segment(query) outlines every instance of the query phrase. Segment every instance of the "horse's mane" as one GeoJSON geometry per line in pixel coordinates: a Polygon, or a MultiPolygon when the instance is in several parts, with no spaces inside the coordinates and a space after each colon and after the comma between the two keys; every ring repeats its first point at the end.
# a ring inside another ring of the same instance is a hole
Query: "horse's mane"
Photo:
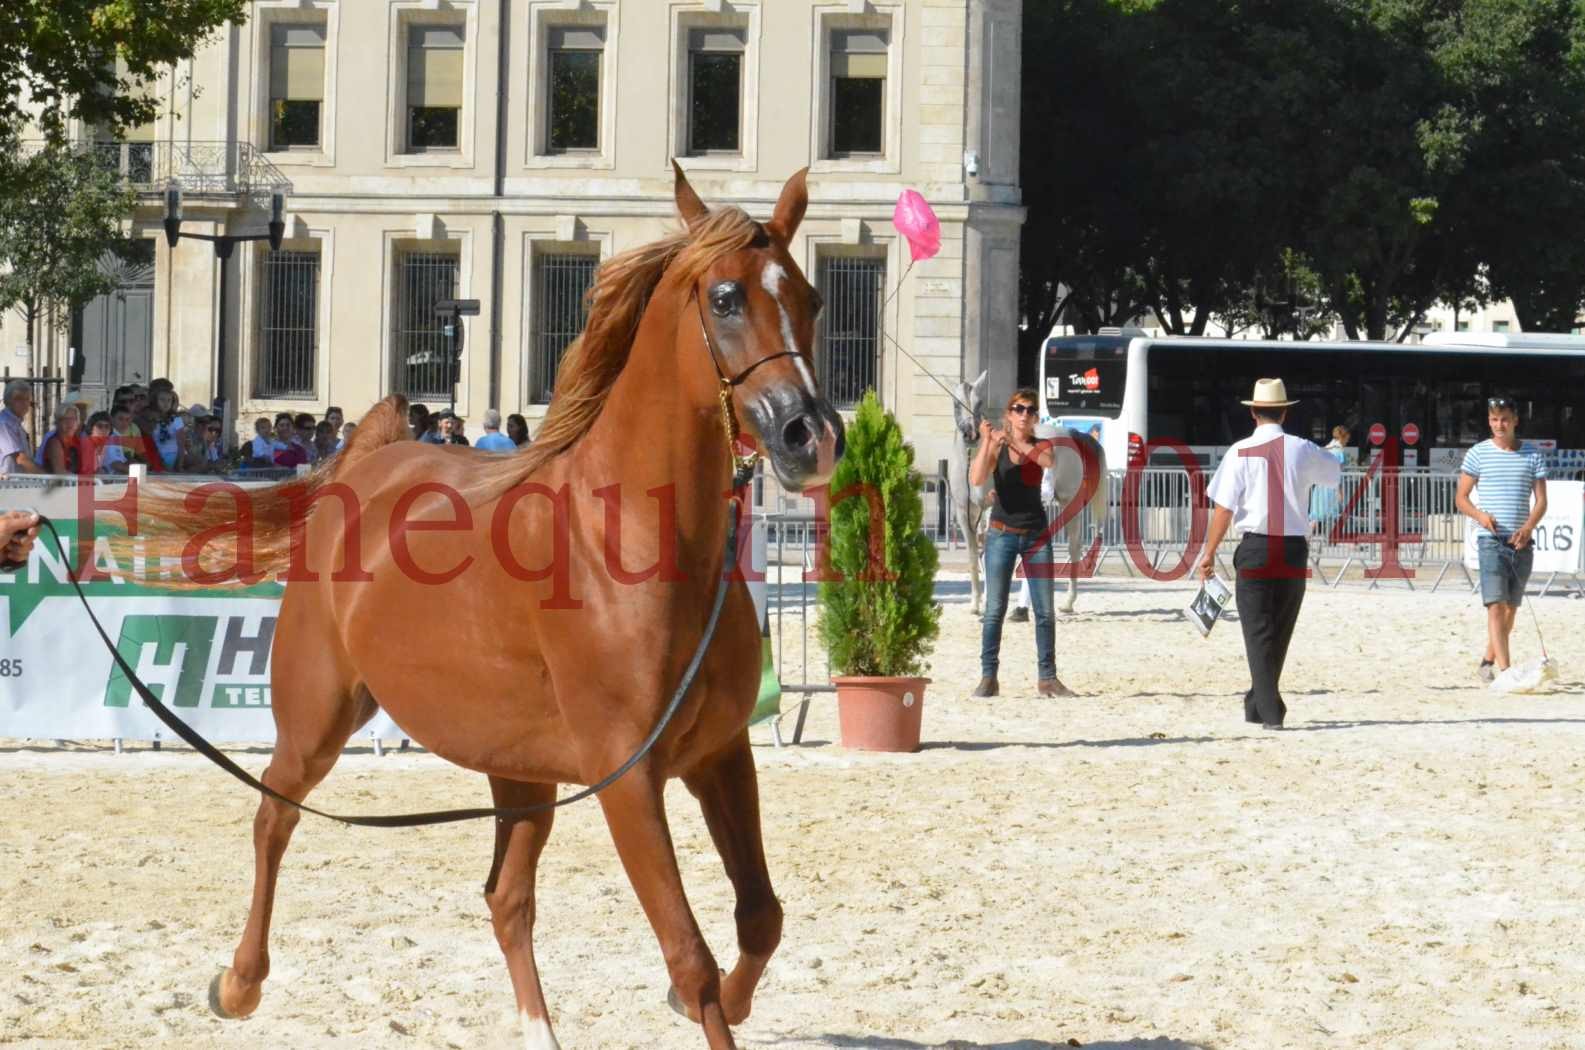
{"type": "Polygon", "coordinates": [[[568,348],[557,373],[555,391],[547,412],[531,444],[523,452],[489,459],[462,493],[471,505],[490,501],[536,473],[544,464],[570,450],[592,426],[629,357],[641,318],[661,280],[669,274],[684,287],[692,286],[712,263],[724,255],[746,248],[763,234],[762,227],[738,207],[713,208],[705,219],[659,240],[615,255],[600,266],[587,296],[589,315],[584,331],[568,348]]]}

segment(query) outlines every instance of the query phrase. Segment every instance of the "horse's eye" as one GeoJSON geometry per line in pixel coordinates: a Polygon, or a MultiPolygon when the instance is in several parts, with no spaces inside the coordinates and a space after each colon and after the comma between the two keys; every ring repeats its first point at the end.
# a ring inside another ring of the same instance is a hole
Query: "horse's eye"
{"type": "Polygon", "coordinates": [[[727,281],[716,285],[710,290],[710,303],[712,311],[717,317],[725,318],[737,310],[742,300],[742,294],[741,287],[735,282],[727,281]]]}

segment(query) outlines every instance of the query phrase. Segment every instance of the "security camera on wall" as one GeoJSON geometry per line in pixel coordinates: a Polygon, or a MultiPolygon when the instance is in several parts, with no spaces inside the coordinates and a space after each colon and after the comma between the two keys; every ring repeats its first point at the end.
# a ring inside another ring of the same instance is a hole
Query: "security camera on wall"
{"type": "Polygon", "coordinates": [[[980,158],[976,150],[965,151],[963,158],[964,166],[967,176],[972,177],[978,177],[980,172],[980,158]]]}

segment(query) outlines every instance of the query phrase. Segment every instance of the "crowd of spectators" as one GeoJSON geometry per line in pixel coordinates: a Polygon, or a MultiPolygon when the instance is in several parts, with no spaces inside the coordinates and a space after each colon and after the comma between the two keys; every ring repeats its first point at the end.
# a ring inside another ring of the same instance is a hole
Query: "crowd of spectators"
{"type": "MultiPolygon", "coordinates": [[[[217,474],[237,471],[294,469],[327,460],[343,448],[356,428],[337,406],[329,406],[321,420],[306,412],[259,416],[253,423],[254,436],[237,450],[230,449],[222,419],[203,404],[181,405],[170,380],[161,378],[146,385],[131,384],[115,389],[109,410],[84,416],[84,405],[66,400],[55,408],[51,427],[36,447],[28,439],[25,424],[33,409],[33,388],[25,379],[8,382],[4,389],[4,409],[0,411],[0,473],[126,474],[134,464],[185,474],[217,474]]],[[[466,433],[466,421],[449,408],[431,413],[425,404],[411,404],[408,416],[413,438],[423,443],[468,446],[490,453],[510,452],[530,443],[527,420],[517,412],[506,417],[503,435],[501,412],[486,409],[481,420],[483,432],[473,444],[466,433]]]]}

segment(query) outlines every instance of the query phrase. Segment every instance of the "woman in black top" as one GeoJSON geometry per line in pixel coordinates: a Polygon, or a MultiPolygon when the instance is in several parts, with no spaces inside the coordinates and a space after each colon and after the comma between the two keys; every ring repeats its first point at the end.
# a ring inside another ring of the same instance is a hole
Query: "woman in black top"
{"type": "Polygon", "coordinates": [[[1034,434],[1038,415],[1038,393],[1031,388],[1017,390],[1008,401],[1002,429],[993,429],[988,422],[981,422],[981,442],[969,470],[970,485],[981,486],[991,479],[994,484],[994,502],[984,543],[985,602],[982,626],[982,678],[973,695],[978,698],[998,696],[998,672],[1001,635],[1015,563],[1022,559],[1029,582],[1035,625],[1039,696],[1058,696],[1071,694],[1057,677],[1054,654],[1054,611],[1050,537],[1041,492],[1042,472],[1053,464],[1050,443],[1036,442],[1034,434]]]}

